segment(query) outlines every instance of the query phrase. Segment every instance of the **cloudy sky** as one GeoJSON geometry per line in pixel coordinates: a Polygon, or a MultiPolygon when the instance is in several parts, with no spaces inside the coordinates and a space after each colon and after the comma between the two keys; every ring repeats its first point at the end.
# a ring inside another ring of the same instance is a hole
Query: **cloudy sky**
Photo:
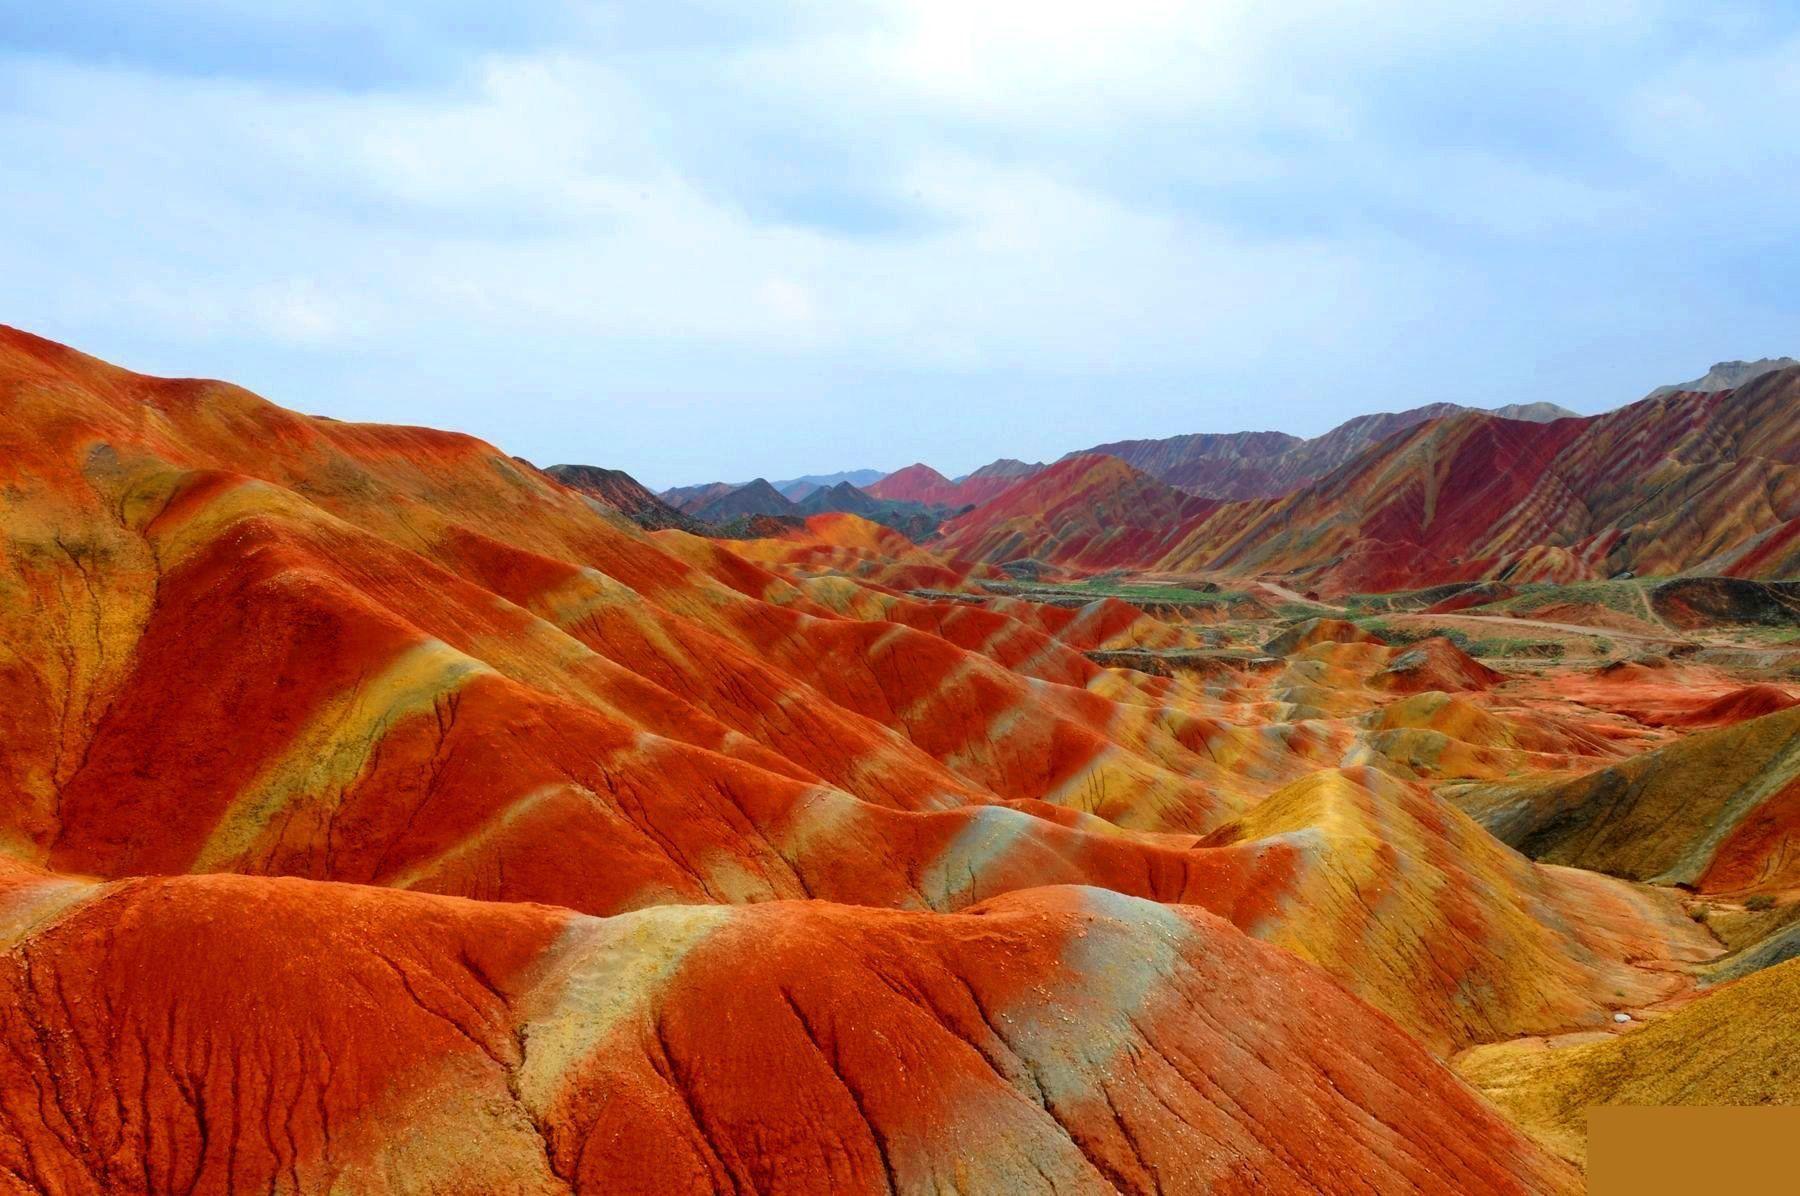
{"type": "Polygon", "coordinates": [[[928,461],[954,474],[1003,454],[1037,458],[1113,438],[1270,427],[1313,434],[1353,414],[1443,399],[1485,405],[1542,398],[1599,411],[1724,359],[1800,352],[1800,17],[1791,1],[1470,0],[1428,5],[1330,0],[643,0],[594,4],[474,0],[63,0],[7,6],[0,32],[0,319],[148,372],[225,377],[306,412],[463,428],[541,463],[571,460],[625,467],[654,485],[928,461]]]}

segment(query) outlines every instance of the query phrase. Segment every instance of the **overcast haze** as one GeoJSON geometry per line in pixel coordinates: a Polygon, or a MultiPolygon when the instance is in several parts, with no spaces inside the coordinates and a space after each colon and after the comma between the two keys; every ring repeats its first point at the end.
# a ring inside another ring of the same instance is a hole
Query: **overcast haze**
{"type": "Polygon", "coordinates": [[[1793,6],[1516,0],[1449,4],[1020,2],[517,3],[66,2],[10,6],[0,30],[0,319],[149,372],[223,376],[305,412],[463,428],[541,463],[577,461],[622,467],[654,485],[929,462],[956,474],[1000,455],[1037,459],[1112,438],[1258,428],[1314,434],[1351,415],[1445,399],[1483,405],[1542,400],[1599,411],[1730,358],[1800,352],[1800,19],[1793,6]]]}

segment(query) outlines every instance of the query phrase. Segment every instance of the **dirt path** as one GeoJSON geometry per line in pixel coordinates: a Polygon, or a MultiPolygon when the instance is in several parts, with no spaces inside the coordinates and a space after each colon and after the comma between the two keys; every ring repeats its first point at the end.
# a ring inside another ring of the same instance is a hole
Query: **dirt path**
{"type": "Polygon", "coordinates": [[[1435,624],[1471,623],[1493,627],[1534,628],[1584,636],[1660,643],[1674,641],[1684,638],[1674,634],[1628,631],[1611,628],[1520,618],[1507,615],[1477,615],[1471,614],[1419,615],[1392,615],[1395,620],[1414,618],[1428,619],[1435,624]]]}
{"type": "Polygon", "coordinates": [[[1258,581],[1254,583],[1280,599],[1298,604],[1341,613],[1345,611],[1345,607],[1324,602],[1320,600],[1309,598],[1292,590],[1269,581],[1258,581]]]}
{"type": "MultiPolygon", "coordinates": [[[[1531,628],[1592,637],[1614,638],[1643,642],[1665,642],[1686,638],[1674,633],[1649,633],[1501,615],[1460,614],[1424,615],[1420,612],[1393,612],[1385,616],[1396,621],[1419,618],[1428,619],[1435,624],[1473,624],[1488,627],[1531,628]]],[[[1305,596],[1279,584],[1260,579],[1256,584],[1282,600],[1331,612],[1345,613],[1347,608],[1305,596]]]]}

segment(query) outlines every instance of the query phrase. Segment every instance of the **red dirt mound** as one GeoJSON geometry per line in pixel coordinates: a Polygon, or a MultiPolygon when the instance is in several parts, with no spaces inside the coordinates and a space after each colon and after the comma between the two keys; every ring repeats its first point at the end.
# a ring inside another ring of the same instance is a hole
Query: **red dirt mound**
{"type": "Polygon", "coordinates": [[[1673,667],[1673,661],[1666,656],[1647,656],[1634,659],[1609,661],[1594,670],[1594,677],[1625,684],[1647,681],[1667,681],[1666,671],[1673,667]]]}
{"type": "Polygon", "coordinates": [[[1786,690],[1770,684],[1762,683],[1748,686],[1732,691],[1687,711],[1657,719],[1647,718],[1641,720],[1657,725],[1684,727],[1712,727],[1728,725],[1760,717],[1800,705],[1800,701],[1786,690]]]}
{"type": "Polygon", "coordinates": [[[1595,602],[1558,601],[1532,607],[1507,611],[1510,616],[1522,619],[1649,635],[1659,633],[1662,629],[1648,621],[1595,602]]]}
{"type": "Polygon", "coordinates": [[[1264,651],[1277,656],[1288,656],[1317,644],[1329,642],[1344,643],[1367,643],[1382,644],[1383,640],[1354,623],[1342,619],[1321,617],[1307,620],[1287,629],[1263,645],[1264,651]]]}
{"type": "Polygon", "coordinates": [[[73,1194],[164,1191],[706,1192],[1072,1191],[1436,1189],[1472,1193],[1574,1192],[1574,1173],[1539,1150],[1392,1023],[1289,954],[1253,941],[1216,918],[1090,889],[1035,889],[950,916],[789,903],[722,909],[665,907],[612,919],[312,882],[214,876],[126,882],[45,897],[29,882],[2,898],[9,923],[31,899],[45,906],[0,961],[0,1164],[16,1189],[73,1194]]]}
{"type": "Polygon", "coordinates": [[[1460,692],[1486,689],[1502,680],[1505,676],[1483,664],[1444,637],[1431,637],[1397,653],[1386,668],[1372,678],[1370,684],[1375,688],[1397,693],[1413,694],[1428,691],[1460,692]]]}

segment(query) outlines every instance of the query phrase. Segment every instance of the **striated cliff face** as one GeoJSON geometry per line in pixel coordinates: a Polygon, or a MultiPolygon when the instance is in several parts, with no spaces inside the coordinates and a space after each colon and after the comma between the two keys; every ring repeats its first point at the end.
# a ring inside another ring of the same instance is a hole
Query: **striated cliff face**
{"type": "MultiPolygon", "coordinates": [[[[1373,445],[1424,422],[1471,410],[1454,404],[1437,403],[1396,413],[1377,413],[1354,418],[1316,438],[1304,439],[1277,432],[1187,435],[1161,439],[1114,442],[1067,455],[1104,454],[1115,456],[1161,481],[1194,494],[1223,499],[1278,497],[1301,487],[1349,461],[1373,445]]],[[[1553,404],[1541,402],[1503,407],[1491,413],[1499,418],[1536,422],[1572,417],[1576,414],[1553,404]]]]}
{"type": "Polygon", "coordinates": [[[1663,575],[1692,570],[1759,578],[1789,576],[1800,567],[1800,391],[1800,367],[1768,373],[1733,391],[1675,393],[1593,417],[1517,420],[1462,409],[1428,418],[1383,438],[1370,423],[1344,425],[1342,439],[1310,449],[1340,462],[1316,480],[1280,497],[1229,502],[1195,499],[1133,468],[1096,468],[1096,457],[1068,459],[946,527],[946,548],[971,559],[992,562],[1028,557],[1081,568],[1119,567],[1280,575],[1332,592],[1393,590],[1464,580],[1573,581],[1631,573],[1663,575]]]}
{"type": "Polygon", "coordinates": [[[995,563],[1030,557],[1081,569],[1102,569],[1154,560],[1178,543],[1185,529],[1219,504],[1169,487],[1113,456],[1095,455],[1067,459],[1008,488],[996,498],[945,525],[942,540],[933,546],[949,556],[995,563]]]}
{"type": "Polygon", "coordinates": [[[1633,573],[1668,574],[1701,567],[1746,576],[1786,576],[1799,564],[1794,521],[1800,518],[1800,420],[1800,368],[1767,374],[1735,391],[1677,393],[1595,417],[1531,424],[1466,413],[1423,424],[1406,435],[1384,442],[1313,485],[1279,500],[1232,505],[1195,530],[1161,562],[1168,568],[1206,567],[1296,573],[1338,590],[1398,588],[1458,579],[1569,580],[1633,573]]]}

